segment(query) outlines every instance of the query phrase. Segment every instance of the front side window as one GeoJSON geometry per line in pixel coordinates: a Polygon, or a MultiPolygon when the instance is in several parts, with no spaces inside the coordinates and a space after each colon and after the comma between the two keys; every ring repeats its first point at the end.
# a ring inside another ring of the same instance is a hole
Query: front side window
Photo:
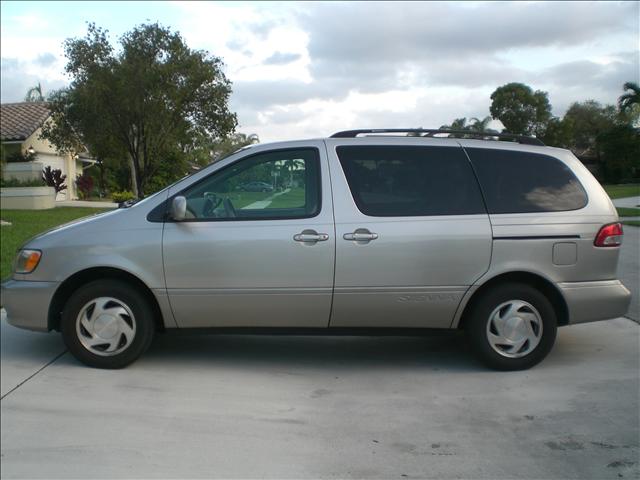
{"type": "Polygon", "coordinates": [[[256,154],[224,168],[180,193],[187,199],[187,219],[204,220],[249,220],[305,218],[317,215],[320,210],[320,163],[317,149],[310,149],[281,150],[256,154]]]}
{"type": "Polygon", "coordinates": [[[477,181],[468,160],[460,147],[404,146],[339,146],[337,152],[355,202],[361,212],[369,216],[421,216],[474,214],[485,213],[484,205],[477,181]]]}
{"type": "Polygon", "coordinates": [[[476,148],[465,148],[476,171],[486,199],[489,213],[495,214],[567,211],[583,208],[587,203],[587,196],[582,186],[569,167],[559,160],[547,155],[507,150],[476,148]]]}

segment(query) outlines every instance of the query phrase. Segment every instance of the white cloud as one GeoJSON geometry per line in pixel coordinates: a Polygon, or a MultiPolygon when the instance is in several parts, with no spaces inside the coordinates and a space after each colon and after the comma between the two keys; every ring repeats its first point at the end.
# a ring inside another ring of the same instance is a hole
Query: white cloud
{"type": "MultiPolygon", "coordinates": [[[[204,49],[224,59],[226,75],[233,81],[232,107],[238,112],[241,131],[258,134],[263,141],[326,135],[336,130],[358,127],[436,127],[459,117],[483,117],[488,115],[490,93],[498,86],[514,80],[548,91],[556,114],[562,114],[571,102],[593,98],[604,103],[614,103],[624,81],[638,80],[638,53],[640,6],[638,2],[606,3],[558,2],[468,3],[419,2],[327,3],[240,3],[178,2],[155,4],[152,8],[171,28],[179,30],[191,47],[204,49]]],[[[20,100],[27,88],[40,79],[47,90],[64,84],[62,42],[65,36],[82,36],[86,26],[80,22],[65,24],[65,5],[55,19],[27,11],[5,20],[3,3],[2,40],[2,101],[20,100]]],[[[129,19],[130,24],[119,24],[116,29],[127,30],[147,17],[129,19]]]]}

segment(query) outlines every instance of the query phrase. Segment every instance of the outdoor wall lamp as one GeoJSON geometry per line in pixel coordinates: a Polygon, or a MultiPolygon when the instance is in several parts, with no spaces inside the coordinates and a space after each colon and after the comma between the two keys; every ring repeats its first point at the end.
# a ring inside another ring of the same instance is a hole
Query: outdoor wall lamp
{"type": "Polygon", "coordinates": [[[30,154],[34,154],[35,152],[35,150],[33,146],[31,144],[26,151],[30,154]]]}

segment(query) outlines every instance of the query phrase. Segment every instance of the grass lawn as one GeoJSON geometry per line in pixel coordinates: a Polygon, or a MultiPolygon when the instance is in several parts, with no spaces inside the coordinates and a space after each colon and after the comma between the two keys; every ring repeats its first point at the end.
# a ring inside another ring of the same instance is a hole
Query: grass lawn
{"type": "Polygon", "coordinates": [[[236,209],[241,209],[255,202],[262,201],[275,196],[271,202],[266,208],[296,208],[303,207],[305,203],[305,193],[303,188],[294,188],[285,193],[273,192],[235,192],[223,193],[217,194],[221,197],[227,197],[232,201],[233,205],[236,209]]]}
{"type": "Polygon", "coordinates": [[[235,192],[221,193],[217,195],[221,198],[228,197],[231,201],[233,205],[236,209],[242,208],[250,204],[255,202],[264,200],[269,197],[273,195],[273,192],[235,192]]]}
{"type": "Polygon", "coordinates": [[[640,184],[621,184],[619,185],[603,185],[603,186],[607,193],[612,199],[628,197],[635,196],[640,196],[640,184]]]}
{"type": "Polygon", "coordinates": [[[640,221],[632,220],[634,221],[627,221],[621,222],[625,225],[628,225],[633,226],[640,227],[640,221]]]}
{"type": "Polygon", "coordinates": [[[305,203],[305,190],[301,188],[292,188],[288,192],[274,198],[272,202],[269,206],[269,208],[297,208],[304,207],[305,203]]]}
{"type": "Polygon", "coordinates": [[[18,248],[30,238],[44,231],[78,218],[104,212],[109,210],[97,208],[60,207],[49,210],[0,210],[0,217],[13,225],[0,227],[0,278],[4,279],[11,274],[12,263],[18,248]]]}
{"type": "Polygon", "coordinates": [[[622,217],[640,216],[640,208],[615,207],[619,216],[622,217]]]}

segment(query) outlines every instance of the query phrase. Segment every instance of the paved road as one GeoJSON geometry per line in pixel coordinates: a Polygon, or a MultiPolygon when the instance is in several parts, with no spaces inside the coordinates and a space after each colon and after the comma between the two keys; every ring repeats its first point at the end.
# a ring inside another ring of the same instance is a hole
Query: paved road
{"type": "MultiPolygon", "coordinates": [[[[123,371],[102,371],[82,367],[65,350],[58,334],[36,334],[9,327],[2,317],[0,334],[1,436],[2,477],[93,478],[97,477],[354,478],[639,478],[640,326],[627,318],[560,329],[556,348],[542,364],[526,372],[499,373],[486,370],[475,362],[458,334],[425,338],[233,337],[161,336],[142,359],[123,371]]],[[[637,320],[639,228],[627,227],[620,274],[633,293],[637,320]]]]}
{"type": "Polygon", "coordinates": [[[623,243],[618,268],[618,276],[631,292],[633,296],[629,312],[627,316],[640,323],[640,231],[640,227],[629,226],[625,225],[623,243]]]}

